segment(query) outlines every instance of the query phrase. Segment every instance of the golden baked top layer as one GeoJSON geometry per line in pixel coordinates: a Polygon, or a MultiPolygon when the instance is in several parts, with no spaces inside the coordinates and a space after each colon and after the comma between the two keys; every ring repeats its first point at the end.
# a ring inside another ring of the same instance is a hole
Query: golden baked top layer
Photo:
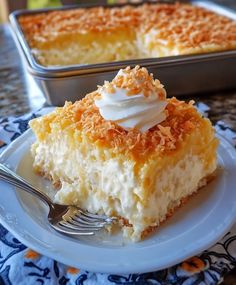
{"type": "Polygon", "coordinates": [[[82,8],[78,9],[55,11],[33,15],[24,15],[19,18],[20,25],[28,37],[32,39],[34,38],[38,40],[45,41],[49,39],[51,40],[58,36],[58,34],[69,34],[93,32],[104,31],[112,31],[123,28],[127,28],[127,24],[131,29],[130,25],[134,26],[139,24],[140,19],[140,11],[130,6],[126,6],[121,8],[112,8],[112,9],[100,7],[90,8],[86,9],[82,8]]]}
{"type": "MultiPolygon", "coordinates": [[[[89,94],[81,100],[74,103],[66,102],[65,106],[58,108],[52,113],[37,119],[31,121],[31,126],[34,130],[37,136],[38,140],[42,141],[51,133],[65,130],[71,135],[72,139],[76,139],[76,134],[80,137],[86,136],[89,141],[101,147],[105,147],[112,148],[114,153],[122,153],[140,160],[147,158],[147,156],[153,153],[162,155],[178,148],[185,137],[189,134],[203,128],[207,124],[206,132],[212,129],[208,119],[203,119],[201,115],[193,105],[193,101],[186,103],[175,98],[168,99],[168,104],[166,108],[168,115],[166,120],[143,133],[136,129],[126,130],[114,123],[103,119],[94,103],[94,98],[98,95],[97,91],[89,94]]],[[[209,139],[212,137],[210,134],[209,139]]]]}
{"type": "Polygon", "coordinates": [[[62,34],[72,34],[79,33],[84,34],[88,32],[108,32],[123,29],[135,29],[145,33],[153,29],[158,32],[158,38],[175,43],[180,43],[188,47],[196,47],[203,43],[208,44],[221,44],[224,46],[230,42],[231,44],[236,41],[236,22],[226,17],[207,10],[203,8],[188,4],[157,4],[145,4],[136,7],[128,6],[116,8],[106,8],[100,7],[85,9],[75,9],[49,12],[32,15],[23,15],[18,19],[23,30],[31,44],[36,41],[43,42],[54,39],[62,34]]]}
{"type": "Polygon", "coordinates": [[[224,16],[204,8],[188,4],[183,4],[177,3],[174,5],[150,5],[145,11],[145,25],[141,26],[143,31],[146,32],[154,28],[158,33],[157,37],[172,42],[179,43],[186,47],[199,47],[200,44],[215,44],[224,45],[230,42],[235,44],[236,38],[236,21],[224,16]]]}

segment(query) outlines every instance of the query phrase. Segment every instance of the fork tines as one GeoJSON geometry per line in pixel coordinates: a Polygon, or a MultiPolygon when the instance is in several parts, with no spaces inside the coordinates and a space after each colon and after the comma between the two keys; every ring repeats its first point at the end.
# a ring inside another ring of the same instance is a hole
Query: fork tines
{"type": "Polygon", "coordinates": [[[93,235],[96,231],[100,230],[106,226],[106,225],[110,225],[117,219],[113,217],[111,218],[106,216],[89,213],[89,212],[76,208],[76,211],[72,214],[74,215],[69,215],[67,214],[63,216],[63,220],[62,220],[52,226],[57,230],[61,232],[72,235],[93,235]]]}

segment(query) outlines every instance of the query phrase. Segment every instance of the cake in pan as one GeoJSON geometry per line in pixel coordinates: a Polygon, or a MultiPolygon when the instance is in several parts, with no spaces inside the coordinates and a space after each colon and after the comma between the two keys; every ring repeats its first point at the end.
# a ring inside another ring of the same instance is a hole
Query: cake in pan
{"type": "Polygon", "coordinates": [[[143,58],[158,57],[189,54],[228,50],[236,48],[236,22],[226,17],[196,6],[189,4],[160,4],[143,4],[139,6],[128,6],[108,8],[100,7],[82,9],[58,10],[50,12],[27,15],[22,15],[19,19],[20,25],[32,51],[39,63],[45,66],[62,66],[80,64],[87,64],[143,58]]]}
{"type": "Polygon", "coordinates": [[[115,78],[110,82],[106,82],[95,91],[87,95],[81,100],[74,103],[67,102],[63,107],[57,108],[51,113],[32,120],[30,125],[37,138],[32,147],[32,153],[34,160],[34,168],[36,172],[51,179],[59,188],[55,196],[55,201],[64,204],[72,204],[77,205],[93,213],[100,213],[110,216],[117,216],[121,223],[124,236],[133,241],[139,241],[147,236],[173,213],[184,202],[206,184],[216,169],[217,160],[216,156],[218,141],[210,121],[202,116],[194,106],[192,100],[188,103],[173,98],[167,99],[163,85],[144,69],[137,66],[133,70],[129,67],[119,71],[115,78]]]}

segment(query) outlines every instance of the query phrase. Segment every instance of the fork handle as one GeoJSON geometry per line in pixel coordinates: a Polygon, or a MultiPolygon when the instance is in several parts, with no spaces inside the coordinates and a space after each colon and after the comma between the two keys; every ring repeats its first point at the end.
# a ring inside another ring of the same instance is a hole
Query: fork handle
{"type": "Polygon", "coordinates": [[[48,196],[38,189],[32,186],[31,184],[21,177],[7,167],[1,163],[0,164],[0,179],[1,179],[23,190],[36,196],[46,203],[50,207],[52,206],[52,202],[50,198],[48,196]]]}

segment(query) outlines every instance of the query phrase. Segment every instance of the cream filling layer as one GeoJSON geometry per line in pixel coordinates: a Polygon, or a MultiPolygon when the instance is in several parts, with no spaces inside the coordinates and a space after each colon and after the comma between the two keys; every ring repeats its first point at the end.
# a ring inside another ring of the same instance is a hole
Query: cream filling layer
{"type": "MultiPolygon", "coordinates": [[[[109,215],[117,214],[127,220],[134,226],[131,228],[124,227],[124,234],[134,241],[140,240],[142,232],[149,226],[158,226],[160,222],[164,220],[169,210],[180,203],[181,199],[194,193],[199,188],[199,184],[205,176],[206,177],[214,171],[216,167],[216,161],[213,161],[206,170],[202,156],[188,154],[174,165],[171,165],[160,171],[157,170],[149,174],[154,180],[154,189],[144,189],[134,172],[134,161],[109,157],[109,152],[105,153],[106,159],[101,161],[101,152],[92,146],[90,150],[86,151],[87,157],[84,156],[81,151],[77,149],[69,150],[65,139],[61,139],[55,144],[36,143],[32,149],[34,159],[34,166],[42,170],[52,177],[53,181],[61,181],[61,189],[55,194],[55,201],[64,204],[75,204],[95,213],[100,212],[109,215]],[[144,202],[144,197],[148,190],[150,192],[148,201],[144,202]]],[[[139,173],[142,182],[147,175],[148,164],[144,164],[139,173]]]]}

